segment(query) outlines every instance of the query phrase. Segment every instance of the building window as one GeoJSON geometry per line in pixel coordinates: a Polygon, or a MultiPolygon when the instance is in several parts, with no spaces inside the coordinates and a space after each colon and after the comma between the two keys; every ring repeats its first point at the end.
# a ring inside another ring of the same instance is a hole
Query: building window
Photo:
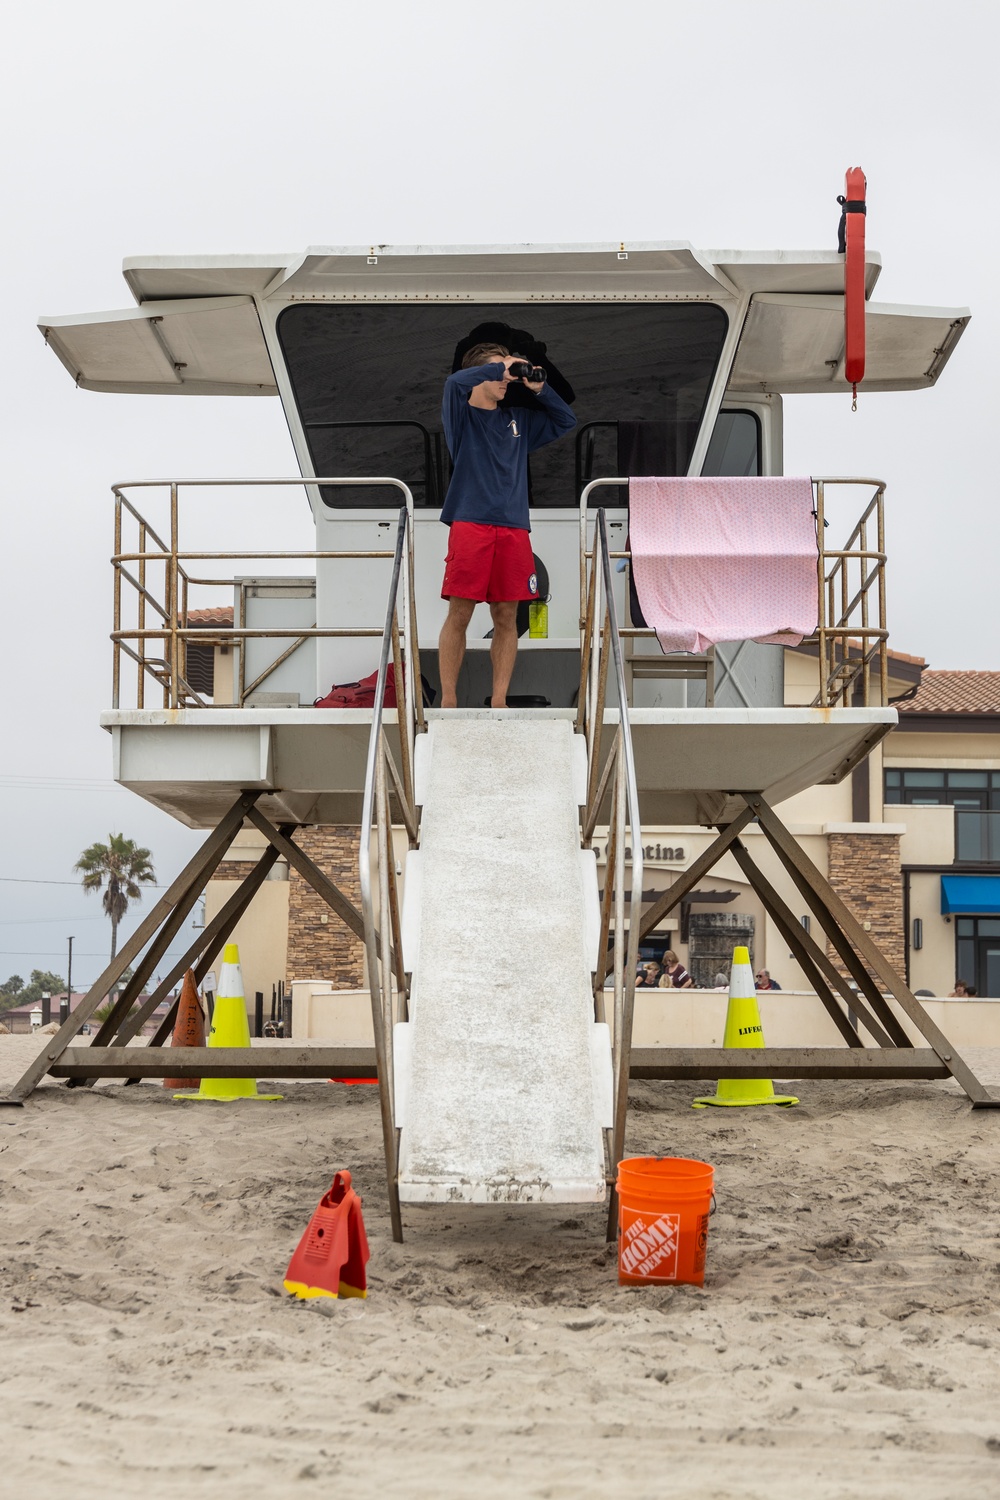
{"type": "Polygon", "coordinates": [[[993,917],[956,917],[956,978],[974,987],[979,996],[1000,997],[1000,919],[993,917]]]}
{"type": "Polygon", "coordinates": [[[947,806],[978,811],[1000,810],[1000,771],[960,771],[941,769],[886,769],[884,802],[889,805],[947,806]]]}
{"type": "Polygon", "coordinates": [[[197,692],[205,696],[212,697],[214,692],[214,645],[188,641],[186,645],[185,656],[186,665],[184,675],[189,686],[197,692]]]}

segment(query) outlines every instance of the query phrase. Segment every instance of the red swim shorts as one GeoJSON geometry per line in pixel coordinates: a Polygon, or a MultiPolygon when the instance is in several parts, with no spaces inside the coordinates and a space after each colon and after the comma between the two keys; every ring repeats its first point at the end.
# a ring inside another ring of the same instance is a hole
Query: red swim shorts
{"type": "Polygon", "coordinates": [[[455,597],[491,603],[506,601],[531,600],[537,598],[537,580],[529,532],[522,529],[457,521],[452,523],[441,594],[444,599],[455,597]]]}

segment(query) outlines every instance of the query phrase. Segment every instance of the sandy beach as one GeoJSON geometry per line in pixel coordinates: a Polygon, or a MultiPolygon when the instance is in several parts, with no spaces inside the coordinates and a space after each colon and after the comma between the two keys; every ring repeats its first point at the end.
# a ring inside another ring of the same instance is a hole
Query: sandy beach
{"type": "MultiPolygon", "coordinates": [[[[283,1497],[336,1492],[358,1497],[729,1497],[990,1497],[1000,1494],[1000,1183],[997,1176],[1000,1112],[974,1112],[951,1083],[798,1084],[798,1110],[692,1111],[693,1086],[638,1083],[633,1090],[628,1152],[699,1157],[717,1167],[718,1210],[712,1221],[705,1288],[619,1288],[599,1209],[404,1209],[405,1245],[390,1241],[375,1089],[288,1082],[282,1104],[177,1104],[159,1084],[72,1089],[46,1081],[21,1110],[0,1110],[2,1388],[6,1493],[19,1497],[283,1497]],[[280,1290],[287,1261],[333,1171],[345,1165],[355,1174],[372,1250],[369,1300],[297,1304],[280,1290]]],[[[17,1078],[39,1045],[37,1037],[0,1036],[0,1087],[17,1078]]],[[[1000,1083],[1000,1053],[979,1051],[968,1058],[994,1087],[1000,1083]]]]}

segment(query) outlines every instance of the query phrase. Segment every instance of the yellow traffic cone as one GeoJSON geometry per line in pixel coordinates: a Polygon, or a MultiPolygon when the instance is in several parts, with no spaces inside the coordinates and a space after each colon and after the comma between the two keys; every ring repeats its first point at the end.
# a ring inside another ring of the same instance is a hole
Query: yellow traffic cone
{"type": "MultiPolygon", "coordinates": [[[[723,1045],[727,1048],[761,1048],[765,1046],[749,952],[745,946],[737,946],[734,951],[723,1045]]],[[[800,1101],[794,1096],[776,1096],[771,1079],[718,1079],[716,1095],[700,1097],[693,1102],[696,1109],[710,1106],[795,1105],[800,1101]]]]}
{"type": "MultiPolygon", "coordinates": [[[[250,1048],[250,1037],[238,948],[234,942],[225,945],[218,996],[215,1001],[212,1024],[207,1043],[209,1048],[250,1048]]],[[[255,1078],[202,1078],[198,1094],[176,1094],[175,1099],[209,1100],[227,1102],[237,1099],[278,1100],[282,1095],[258,1095],[255,1078]]]]}

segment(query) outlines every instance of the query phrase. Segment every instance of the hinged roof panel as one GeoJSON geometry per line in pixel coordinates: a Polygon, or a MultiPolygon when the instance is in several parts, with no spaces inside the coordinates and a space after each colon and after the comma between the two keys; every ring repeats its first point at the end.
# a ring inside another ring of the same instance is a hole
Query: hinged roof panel
{"type": "Polygon", "coordinates": [[[138,303],[155,300],[236,295],[251,296],[260,295],[297,257],[291,253],[256,256],[207,256],[129,257],[123,261],[123,275],[138,303]]]}
{"type": "Polygon", "coordinates": [[[139,309],[40,319],[38,324],[51,346],[79,386],[91,390],[120,393],[274,395],[277,390],[254,301],[246,296],[144,303],[139,309]]]}
{"type": "MultiPolygon", "coordinates": [[[[632,243],[579,245],[314,247],[299,255],[134,257],[123,268],[140,309],[39,320],[44,334],[79,385],[92,390],[188,394],[275,394],[277,389],[254,301],[276,305],[303,300],[387,303],[436,300],[472,303],[679,300],[713,301],[736,311],[742,298],[752,298],[729,389],[797,393],[843,389],[843,258],[834,251],[698,251],[685,242],[632,243]]],[[[969,318],[969,311],[868,304],[868,391],[917,389],[934,383],[969,318]]],[[[869,294],[879,275],[880,256],[868,253],[866,285],[869,294]]]]}
{"type": "MultiPolygon", "coordinates": [[[[726,277],[741,293],[802,293],[810,295],[842,294],[844,285],[844,257],[834,251],[716,251],[704,252],[718,273],[726,277]]],[[[865,277],[865,296],[870,297],[881,272],[881,256],[870,250],[866,254],[865,277]]]]}
{"type": "MultiPolygon", "coordinates": [[[[766,293],[754,296],[747,316],[730,379],[729,389],[747,392],[762,391],[789,394],[809,394],[844,390],[844,296],[804,296],[766,293]]],[[[861,389],[870,392],[913,390],[933,386],[971,316],[968,309],[925,308],[869,302],[866,309],[866,375],[861,389]]]]}

